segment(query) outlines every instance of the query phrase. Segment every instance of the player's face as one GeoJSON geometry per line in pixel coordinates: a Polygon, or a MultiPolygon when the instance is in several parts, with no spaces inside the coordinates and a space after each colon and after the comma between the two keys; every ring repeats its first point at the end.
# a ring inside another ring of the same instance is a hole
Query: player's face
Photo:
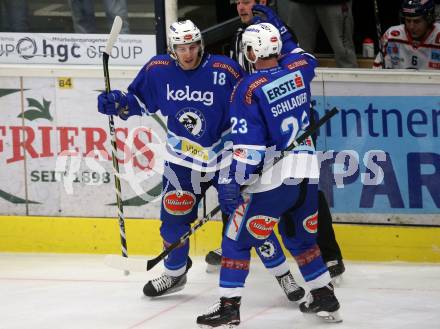
{"type": "Polygon", "coordinates": [[[425,36],[429,29],[429,27],[428,23],[424,18],[423,16],[420,16],[416,17],[405,17],[404,20],[405,26],[408,31],[413,39],[416,40],[420,40],[425,36]]]}
{"type": "Polygon", "coordinates": [[[188,44],[182,45],[177,45],[173,48],[178,58],[179,63],[183,70],[190,70],[195,69],[198,65],[200,61],[200,53],[201,47],[200,43],[192,43],[188,44]]]}
{"type": "Polygon", "coordinates": [[[252,11],[252,7],[257,3],[263,4],[264,5],[266,4],[266,0],[257,1],[255,0],[237,0],[235,1],[237,9],[237,12],[240,17],[242,23],[246,24],[250,24],[253,17],[252,11]]]}

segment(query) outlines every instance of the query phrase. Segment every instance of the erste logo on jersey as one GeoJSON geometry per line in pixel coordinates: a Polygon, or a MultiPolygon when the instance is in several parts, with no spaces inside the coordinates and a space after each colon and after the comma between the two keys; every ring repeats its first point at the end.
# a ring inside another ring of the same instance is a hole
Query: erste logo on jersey
{"type": "Polygon", "coordinates": [[[305,89],[305,85],[303,77],[301,71],[295,71],[276,80],[262,87],[262,91],[263,91],[269,104],[273,103],[282,98],[299,91],[305,89]]]}
{"type": "Polygon", "coordinates": [[[206,130],[206,120],[203,114],[200,110],[193,108],[183,108],[176,114],[176,118],[186,129],[190,133],[195,137],[199,138],[203,135],[206,130]]]}
{"type": "Polygon", "coordinates": [[[267,216],[260,215],[262,216],[253,216],[247,220],[246,225],[247,229],[251,235],[258,239],[262,240],[267,239],[272,232],[278,220],[279,219],[267,216]]]}
{"type": "Polygon", "coordinates": [[[434,69],[440,69],[440,50],[436,49],[432,49],[431,52],[431,59],[428,64],[429,68],[434,69]]]}
{"type": "Polygon", "coordinates": [[[167,192],[163,198],[163,204],[165,211],[171,214],[176,215],[184,215],[189,213],[193,208],[196,202],[196,198],[194,194],[188,191],[174,191],[167,192]]]}
{"type": "Polygon", "coordinates": [[[175,90],[171,89],[171,85],[167,84],[167,100],[180,101],[188,101],[201,102],[207,106],[211,106],[213,103],[214,93],[211,91],[207,91],[203,92],[199,90],[195,90],[191,91],[189,86],[185,84],[185,89],[183,90],[179,89],[175,90]]]}
{"type": "Polygon", "coordinates": [[[440,61],[440,50],[434,49],[432,49],[431,52],[431,60],[436,61],[440,61]]]}

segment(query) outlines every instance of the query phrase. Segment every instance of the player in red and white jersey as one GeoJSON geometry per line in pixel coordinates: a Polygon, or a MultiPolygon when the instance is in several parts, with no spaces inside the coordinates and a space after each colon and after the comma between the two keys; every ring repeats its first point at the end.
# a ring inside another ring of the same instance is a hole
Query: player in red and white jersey
{"type": "Polygon", "coordinates": [[[401,69],[416,69],[420,70],[429,69],[440,69],[440,24],[435,22],[435,4],[433,0],[404,0],[401,9],[401,16],[403,24],[389,28],[382,37],[382,52],[379,52],[374,62],[374,68],[401,69]]]}

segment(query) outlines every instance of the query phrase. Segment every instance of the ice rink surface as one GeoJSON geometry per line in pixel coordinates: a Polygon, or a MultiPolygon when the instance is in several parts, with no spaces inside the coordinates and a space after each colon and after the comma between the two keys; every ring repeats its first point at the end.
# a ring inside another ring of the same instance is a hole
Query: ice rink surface
{"type": "MultiPolygon", "coordinates": [[[[0,329],[7,329],[114,329],[148,328],[155,329],[183,329],[198,328],[195,322],[196,316],[202,314],[218,299],[217,290],[218,274],[205,273],[205,265],[202,258],[196,258],[193,267],[190,271],[185,289],[175,294],[161,297],[153,300],[143,296],[142,287],[148,280],[162,274],[161,263],[150,272],[132,273],[125,277],[122,272],[106,266],[103,262],[104,256],[90,255],[14,254],[0,253],[0,329]]],[[[242,300],[241,313],[242,324],[237,328],[270,329],[334,328],[339,329],[440,329],[440,265],[393,263],[370,263],[346,262],[347,269],[342,282],[335,292],[341,304],[342,324],[321,323],[300,313],[296,304],[288,301],[275,281],[257,259],[251,264],[251,270],[242,300]]],[[[291,268],[298,279],[298,271],[291,260],[291,268]]]]}

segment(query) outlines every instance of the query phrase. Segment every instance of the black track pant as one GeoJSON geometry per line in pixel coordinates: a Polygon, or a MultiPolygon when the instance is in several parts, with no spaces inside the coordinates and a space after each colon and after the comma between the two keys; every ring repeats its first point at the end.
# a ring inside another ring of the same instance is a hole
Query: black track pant
{"type": "Polygon", "coordinates": [[[337,259],[340,260],[342,259],[341,251],[337,242],[332,224],[332,218],[328,204],[324,194],[322,191],[317,192],[319,196],[318,207],[318,228],[317,243],[321,251],[324,262],[326,262],[337,259]]]}

